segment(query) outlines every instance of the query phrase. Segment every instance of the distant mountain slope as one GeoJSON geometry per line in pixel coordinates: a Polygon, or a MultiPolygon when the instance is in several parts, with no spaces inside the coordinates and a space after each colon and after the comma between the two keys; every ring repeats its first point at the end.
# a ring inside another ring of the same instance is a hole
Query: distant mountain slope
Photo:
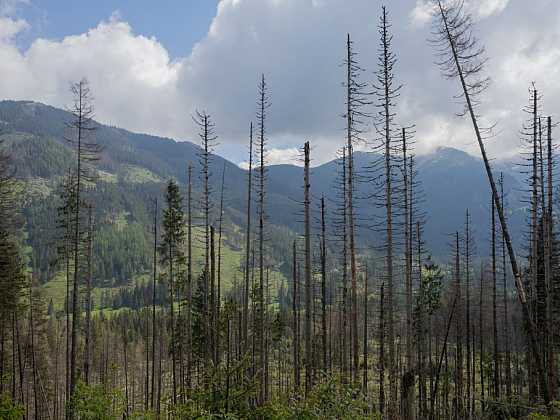
{"type": "MultiPolygon", "coordinates": [[[[135,241],[141,241],[140,248],[149,247],[147,228],[150,224],[149,198],[162,193],[164,181],[173,176],[185,184],[187,165],[191,163],[199,185],[199,147],[187,141],[179,142],[166,138],[134,133],[121,129],[98,124],[95,136],[104,149],[99,165],[100,181],[95,195],[98,214],[108,225],[100,234],[108,244],[115,241],[123,247],[130,246],[135,241]]],[[[44,199],[55,192],[58,180],[72,163],[72,155],[64,139],[69,114],[62,110],[33,102],[19,101],[2,101],[0,105],[0,136],[16,160],[17,174],[29,184],[28,226],[31,244],[39,255],[35,259],[35,265],[45,270],[53,256],[52,248],[45,242],[40,221],[53,217],[52,200],[44,199]]],[[[489,222],[490,194],[482,163],[479,159],[455,149],[441,147],[432,154],[416,158],[424,197],[423,208],[427,215],[425,238],[428,248],[437,255],[447,255],[448,234],[463,229],[466,208],[470,212],[480,255],[486,256],[489,222]]],[[[291,232],[301,231],[300,203],[302,196],[302,168],[290,165],[269,166],[267,199],[269,220],[274,227],[270,242],[277,256],[278,263],[289,259],[287,245],[291,232]]],[[[246,171],[219,156],[214,156],[211,166],[213,191],[219,192],[222,169],[226,168],[226,213],[231,226],[243,226],[246,203],[246,171]]],[[[328,210],[331,215],[336,193],[337,162],[333,161],[314,168],[311,177],[313,196],[316,203],[323,194],[327,199],[328,210]]],[[[517,248],[523,244],[521,236],[523,213],[518,182],[506,166],[496,165],[495,171],[504,171],[512,232],[517,248]]],[[[104,277],[111,277],[111,269],[125,277],[132,271],[141,271],[149,262],[149,255],[124,254],[117,265],[104,267],[104,277]]],[[[366,173],[373,157],[364,153],[355,153],[356,172],[366,173]]],[[[358,204],[364,209],[361,215],[367,220],[381,214],[374,210],[370,199],[365,198],[358,204]]],[[[370,243],[379,242],[379,235],[364,226],[359,232],[360,241],[370,243]]],[[[238,229],[230,228],[231,247],[242,248],[242,232],[238,229]]],[[[367,197],[373,193],[371,183],[361,181],[358,185],[358,196],[367,197]]]]}

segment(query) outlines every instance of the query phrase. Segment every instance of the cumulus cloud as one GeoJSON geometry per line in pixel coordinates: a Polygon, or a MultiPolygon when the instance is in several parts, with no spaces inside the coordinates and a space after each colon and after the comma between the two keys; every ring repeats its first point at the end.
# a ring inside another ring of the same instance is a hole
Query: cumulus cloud
{"type": "MultiPolygon", "coordinates": [[[[272,148],[267,151],[266,158],[266,164],[271,165],[276,165],[289,164],[301,166],[302,164],[301,159],[301,151],[297,148],[288,148],[284,149],[280,148],[272,148]]],[[[238,164],[243,169],[249,169],[249,161],[244,161],[238,164]]]]}
{"type": "MultiPolygon", "coordinates": [[[[312,142],[314,164],[332,159],[344,141],[344,67],[346,33],[351,33],[366,82],[372,82],[377,50],[377,23],[381,5],[369,0],[353,0],[351,8],[342,0],[222,0],[205,38],[195,45],[188,56],[173,58],[156,38],[135,33],[130,25],[115,15],[84,32],[57,40],[37,39],[23,52],[17,48],[14,38],[28,27],[26,22],[7,15],[0,18],[0,97],[37,100],[62,107],[69,102],[68,84],[85,76],[89,78],[96,98],[97,117],[101,121],[133,130],[186,139],[196,139],[196,128],[189,117],[198,109],[204,109],[214,117],[223,152],[238,163],[245,160],[248,122],[255,119],[257,84],[262,72],[267,76],[272,104],[266,121],[271,163],[295,162],[296,151],[306,139],[312,142]]],[[[522,116],[519,111],[526,101],[526,89],[533,80],[542,83],[549,110],[560,104],[560,79],[557,74],[560,64],[560,2],[544,0],[535,5],[505,0],[470,0],[466,2],[477,18],[477,36],[484,40],[490,57],[487,70],[494,83],[486,94],[483,111],[489,118],[499,120],[502,136],[490,144],[493,152],[511,151],[522,116]]],[[[454,117],[453,99],[458,83],[443,80],[434,64],[433,52],[427,44],[430,11],[425,0],[399,0],[389,4],[395,47],[399,60],[396,69],[398,83],[404,84],[397,110],[398,123],[404,125],[416,124],[416,148],[421,154],[442,145],[477,151],[468,122],[454,117]]],[[[367,133],[368,140],[374,138],[373,133],[367,133]]],[[[14,11],[15,0],[9,3],[14,11]]]]}
{"type": "MultiPolygon", "coordinates": [[[[510,0],[465,0],[464,7],[477,19],[484,19],[501,13],[507,6],[510,0]]],[[[432,0],[416,0],[415,6],[410,13],[410,17],[411,23],[415,26],[422,26],[426,24],[430,21],[431,17],[435,10],[437,3],[432,0]]],[[[442,3],[450,2],[456,0],[443,0],[442,3]]]]}

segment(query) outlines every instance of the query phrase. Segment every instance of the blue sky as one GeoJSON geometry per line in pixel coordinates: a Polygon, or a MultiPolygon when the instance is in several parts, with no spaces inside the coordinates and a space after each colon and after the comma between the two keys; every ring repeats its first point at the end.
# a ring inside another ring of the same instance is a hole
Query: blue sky
{"type": "Polygon", "coordinates": [[[116,12],[122,20],[128,22],[136,33],[148,36],[153,36],[164,45],[172,57],[183,57],[189,54],[194,44],[204,38],[216,11],[218,0],[124,0],[119,1],[111,0],[34,0],[19,5],[18,15],[30,24],[31,30],[22,35],[22,48],[26,47],[37,37],[60,40],[66,36],[79,34],[97,26],[100,21],[109,19],[112,14],[116,12]]]}

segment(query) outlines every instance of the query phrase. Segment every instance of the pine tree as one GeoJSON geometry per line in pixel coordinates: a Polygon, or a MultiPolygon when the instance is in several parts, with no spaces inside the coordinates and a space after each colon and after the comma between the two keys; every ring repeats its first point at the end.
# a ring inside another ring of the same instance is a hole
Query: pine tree
{"type": "Polygon", "coordinates": [[[163,229],[161,241],[159,245],[159,251],[161,264],[167,266],[167,280],[169,292],[169,315],[170,319],[171,353],[173,391],[172,396],[173,403],[177,405],[177,346],[178,348],[176,329],[175,308],[176,292],[184,275],[185,257],[184,251],[185,231],[183,205],[183,199],[180,193],[178,185],[174,180],[170,180],[167,185],[165,200],[167,206],[163,213],[163,229]]]}

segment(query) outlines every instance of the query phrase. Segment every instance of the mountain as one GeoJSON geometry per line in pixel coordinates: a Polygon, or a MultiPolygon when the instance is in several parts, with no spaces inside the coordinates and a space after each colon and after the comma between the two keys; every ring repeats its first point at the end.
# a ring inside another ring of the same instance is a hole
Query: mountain
{"type": "MultiPolygon", "coordinates": [[[[165,182],[172,176],[185,185],[188,163],[193,164],[193,174],[199,174],[198,146],[190,142],[134,133],[119,128],[96,124],[95,138],[104,149],[97,167],[100,175],[96,190],[90,192],[99,221],[96,252],[103,257],[96,274],[99,281],[108,287],[125,283],[132,277],[147,272],[150,264],[150,252],[151,198],[162,195],[165,182]]],[[[13,157],[18,177],[26,183],[25,217],[29,244],[32,250],[31,262],[42,282],[50,281],[59,270],[53,265],[56,253],[53,244],[57,186],[72,163],[72,153],[64,139],[70,115],[66,111],[30,101],[1,101],[0,106],[0,138],[13,157]]],[[[430,252],[442,257],[448,254],[448,235],[463,228],[467,207],[470,213],[480,256],[487,257],[490,195],[482,160],[455,149],[439,148],[431,154],[417,157],[418,179],[422,187],[422,208],[427,215],[424,238],[430,252]]],[[[302,168],[290,165],[275,165],[268,168],[267,200],[270,229],[269,245],[274,251],[274,264],[287,273],[286,263],[289,259],[289,244],[295,232],[301,231],[302,168]]],[[[226,169],[226,247],[232,256],[241,251],[246,202],[246,171],[219,156],[215,156],[211,162],[212,186],[216,200],[221,187],[221,173],[226,169]]],[[[360,197],[360,228],[358,234],[361,243],[376,244],[383,235],[370,228],[381,214],[369,198],[373,192],[372,182],[366,179],[376,155],[358,152],[355,156],[355,168],[365,181],[358,183],[356,196],[360,197]]],[[[516,246],[521,247],[524,213],[519,182],[506,165],[494,164],[496,173],[503,170],[512,234],[516,246]]],[[[321,196],[327,197],[327,211],[330,216],[336,198],[337,160],[313,168],[311,176],[313,196],[316,203],[321,196]]],[[[239,255],[232,259],[232,267],[239,263],[239,255]]]]}

